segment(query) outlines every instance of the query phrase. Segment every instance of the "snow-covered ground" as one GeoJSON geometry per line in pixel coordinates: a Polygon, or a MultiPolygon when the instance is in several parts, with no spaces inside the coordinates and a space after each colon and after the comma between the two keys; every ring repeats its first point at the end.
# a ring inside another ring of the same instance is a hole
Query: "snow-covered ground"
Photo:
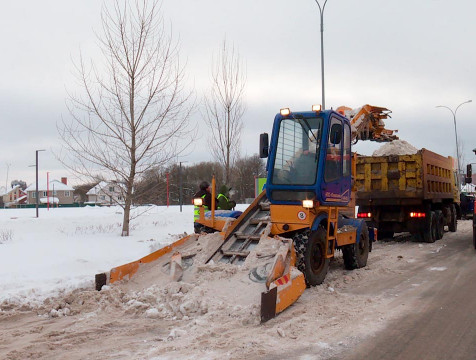
{"type": "MultiPolygon", "coordinates": [[[[135,209],[143,214],[132,221],[131,237],[120,237],[122,212],[119,208],[41,209],[39,219],[34,218],[35,209],[0,210],[0,358],[15,359],[150,359],[157,360],[180,359],[273,359],[277,358],[322,359],[334,358],[384,328],[392,321],[419,309],[422,294],[431,294],[433,284],[439,284],[440,275],[473,256],[471,240],[472,221],[459,221],[457,233],[446,232],[443,239],[432,244],[411,242],[408,235],[400,234],[392,241],[375,243],[366,267],[352,271],[345,270],[341,253],[337,252],[323,284],[305,291],[296,303],[277,317],[264,324],[259,323],[259,286],[249,286],[247,269],[243,266],[199,265],[178,283],[164,276],[162,264],[145,264],[131,280],[108,285],[99,292],[94,290],[94,275],[139,258],[193,230],[193,206],[167,208],[151,206],[135,209]]],[[[215,234],[193,241],[193,247],[203,246],[215,234]]]]}
{"type": "Polygon", "coordinates": [[[116,266],[136,260],[159,248],[164,246],[181,237],[184,232],[193,233],[193,206],[182,206],[182,213],[178,206],[165,207],[153,206],[138,207],[133,212],[134,218],[131,222],[131,237],[120,237],[123,212],[121,207],[95,207],[40,209],[39,219],[35,217],[36,209],[0,209],[0,303],[4,300],[11,302],[35,304],[47,297],[56,295],[64,290],[71,290],[78,287],[92,287],[95,273],[107,271],[116,266]]]}

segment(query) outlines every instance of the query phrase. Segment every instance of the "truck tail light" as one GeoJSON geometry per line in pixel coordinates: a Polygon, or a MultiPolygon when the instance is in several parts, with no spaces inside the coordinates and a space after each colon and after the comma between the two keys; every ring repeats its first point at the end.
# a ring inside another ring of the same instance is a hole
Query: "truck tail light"
{"type": "Polygon", "coordinates": [[[358,213],[357,216],[359,218],[370,218],[372,217],[372,213],[370,212],[366,212],[368,213],[358,213]]]}
{"type": "Polygon", "coordinates": [[[421,212],[410,212],[410,217],[413,218],[425,218],[426,216],[426,214],[421,212]]]}

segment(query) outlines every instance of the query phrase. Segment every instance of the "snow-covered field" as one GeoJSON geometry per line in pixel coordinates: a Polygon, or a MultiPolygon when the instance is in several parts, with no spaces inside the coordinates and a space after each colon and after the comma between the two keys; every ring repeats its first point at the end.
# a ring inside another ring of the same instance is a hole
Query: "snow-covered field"
{"type": "Polygon", "coordinates": [[[36,303],[47,297],[56,295],[64,290],[71,290],[78,287],[93,287],[94,274],[109,270],[113,267],[136,260],[182,236],[184,232],[193,233],[193,206],[182,206],[182,213],[178,206],[164,207],[153,206],[138,207],[133,212],[133,216],[140,215],[131,221],[131,237],[120,237],[123,212],[120,207],[95,207],[73,208],[40,209],[39,219],[35,217],[36,209],[0,209],[0,303],[4,300],[21,303],[36,303]]]}
{"type": "MultiPolygon", "coordinates": [[[[200,266],[180,282],[168,281],[159,265],[147,264],[129,281],[116,283],[100,292],[94,290],[94,275],[139,258],[193,230],[193,206],[167,208],[151,206],[135,209],[143,214],[132,221],[132,236],[119,237],[122,210],[118,208],[93,208],[40,210],[40,218],[36,220],[34,209],[0,210],[0,359],[150,359],[157,360],[180,359],[275,359],[279,358],[326,359],[337,356],[383,328],[391,321],[418,309],[422,294],[431,293],[431,286],[438,282],[440,275],[473,254],[471,239],[471,221],[459,221],[457,233],[446,233],[443,239],[431,244],[412,242],[407,235],[401,234],[393,241],[375,243],[366,267],[352,271],[345,271],[341,252],[336,253],[323,285],[306,290],[295,304],[278,316],[264,324],[259,323],[258,291],[251,298],[252,286],[245,289],[247,272],[239,267],[222,265],[200,266]],[[462,253],[456,251],[455,244],[464,249],[462,253]]],[[[193,245],[205,244],[206,238],[201,237],[193,245]]]]}

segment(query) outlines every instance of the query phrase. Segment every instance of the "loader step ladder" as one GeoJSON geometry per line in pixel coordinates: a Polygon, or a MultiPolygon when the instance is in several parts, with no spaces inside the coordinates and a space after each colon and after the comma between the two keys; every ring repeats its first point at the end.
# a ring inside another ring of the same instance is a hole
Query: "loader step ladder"
{"type": "Polygon", "coordinates": [[[338,219],[339,211],[337,207],[328,207],[328,214],[327,237],[326,258],[330,258],[334,257],[335,247],[337,237],[337,233],[338,219]]]}
{"type": "Polygon", "coordinates": [[[262,234],[270,222],[270,204],[265,194],[255,200],[256,204],[250,206],[250,210],[244,213],[236,221],[238,222],[232,231],[227,235],[219,249],[209,258],[207,262],[212,261],[216,263],[220,262],[234,264],[243,264],[250,252],[258,243],[262,234]]]}

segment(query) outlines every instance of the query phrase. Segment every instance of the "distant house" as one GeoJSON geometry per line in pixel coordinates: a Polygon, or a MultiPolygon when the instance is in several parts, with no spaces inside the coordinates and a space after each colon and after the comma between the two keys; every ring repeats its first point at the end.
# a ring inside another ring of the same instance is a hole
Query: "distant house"
{"type": "Polygon", "coordinates": [[[20,185],[16,185],[13,187],[5,191],[4,187],[1,195],[2,199],[2,200],[6,207],[13,206],[19,204],[26,203],[26,193],[21,189],[20,185]]]}
{"type": "MultiPolygon", "coordinates": [[[[51,204],[73,204],[73,193],[74,189],[67,184],[67,178],[63,177],[61,181],[55,180],[50,181],[48,185],[46,182],[38,183],[39,203],[43,204],[48,202],[51,204]]],[[[33,183],[24,190],[27,194],[27,200],[28,204],[36,204],[36,183],[33,183]]]]}
{"type": "Polygon", "coordinates": [[[89,190],[86,194],[88,198],[88,203],[93,203],[103,205],[107,205],[124,204],[124,193],[125,191],[124,186],[116,181],[102,181],[89,190]]]}

